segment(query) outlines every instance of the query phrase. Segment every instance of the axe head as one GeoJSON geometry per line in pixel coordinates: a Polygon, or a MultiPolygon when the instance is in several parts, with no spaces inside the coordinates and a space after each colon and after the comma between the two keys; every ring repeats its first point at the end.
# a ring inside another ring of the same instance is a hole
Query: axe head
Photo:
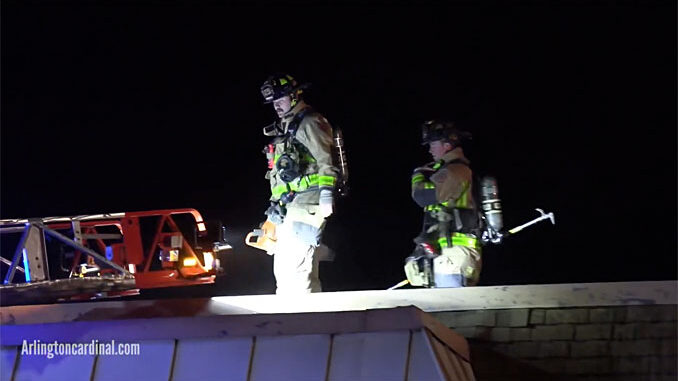
{"type": "Polygon", "coordinates": [[[536,209],[541,215],[541,219],[549,219],[554,226],[555,224],[555,217],[553,212],[551,212],[547,214],[541,209],[540,208],[536,208],[536,209]]]}

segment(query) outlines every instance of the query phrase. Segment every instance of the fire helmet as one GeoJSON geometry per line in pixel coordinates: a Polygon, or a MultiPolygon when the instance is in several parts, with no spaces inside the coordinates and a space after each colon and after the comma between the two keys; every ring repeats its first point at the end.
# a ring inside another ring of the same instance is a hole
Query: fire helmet
{"type": "Polygon", "coordinates": [[[307,84],[299,84],[291,75],[282,73],[277,73],[268,77],[261,87],[260,89],[265,101],[264,103],[271,103],[275,100],[283,97],[289,95],[295,100],[296,100],[303,90],[310,86],[307,84]]]}
{"type": "Polygon", "coordinates": [[[456,147],[459,146],[464,139],[471,139],[471,133],[456,128],[454,123],[450,121],[440,120],[430,120],[423,123],[421,127],[422,129],[422,145],[425,145],[435,141],[441,140],[449,143],[456,147]]]}

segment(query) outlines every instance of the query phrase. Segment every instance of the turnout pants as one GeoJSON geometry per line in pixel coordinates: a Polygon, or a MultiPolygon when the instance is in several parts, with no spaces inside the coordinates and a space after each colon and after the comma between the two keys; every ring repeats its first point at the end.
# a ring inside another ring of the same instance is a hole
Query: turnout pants
{"type": "Polygon", "coordinates": [[[433,259],[433,268],[435,287],[458,287],[473,286],[478,283],[481,267],[481,250],[462,246],[443,247],[441,255],[433,259]]]}
{"type": "Polygon", "coordinates": [[[321,285],[318,274],[319,262],[315,251],[319,244],[322,232],[325,225],[325,220],[318,211],[318,205],[293,205],[287,205],[287,212],[283,222],[276,227],[277,244],[274,251],[273,268],[276,281],[276,294],[294,294],[316,292],[321,292],[321,285]]]}

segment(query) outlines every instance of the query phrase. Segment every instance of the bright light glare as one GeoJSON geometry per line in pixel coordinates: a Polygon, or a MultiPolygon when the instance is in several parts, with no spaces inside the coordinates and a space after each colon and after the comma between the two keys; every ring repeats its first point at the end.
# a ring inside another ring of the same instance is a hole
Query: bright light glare
{"type": "Polygon", "coordinates": [[[212,252],[205,252],[203,253],[204,261],[205,265],[204,266],[206,270],[211,270],[213,267],[214,261],[214,257],[212,252]]]}
{"type": "Polygon", "coordinates": [[[183,266],[186,267],[192,267],[197,265],[197,259],[195,258],[185,258],[183,261],[183,266]]]}

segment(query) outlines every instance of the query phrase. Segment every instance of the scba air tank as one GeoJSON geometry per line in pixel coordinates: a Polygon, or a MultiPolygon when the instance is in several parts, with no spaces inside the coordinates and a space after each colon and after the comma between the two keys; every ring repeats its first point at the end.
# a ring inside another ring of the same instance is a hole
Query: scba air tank
{"type": "Polygon", "coordinates": [[[485,215],[486,221],[489,227],[496,232],[500,232],[503,227],[503,219],[501,205],[501,200],[499,199],[497,182],[495,178],[490,176],[484,176],[481,181],[481,202],[483,214],[485,215]]]}

